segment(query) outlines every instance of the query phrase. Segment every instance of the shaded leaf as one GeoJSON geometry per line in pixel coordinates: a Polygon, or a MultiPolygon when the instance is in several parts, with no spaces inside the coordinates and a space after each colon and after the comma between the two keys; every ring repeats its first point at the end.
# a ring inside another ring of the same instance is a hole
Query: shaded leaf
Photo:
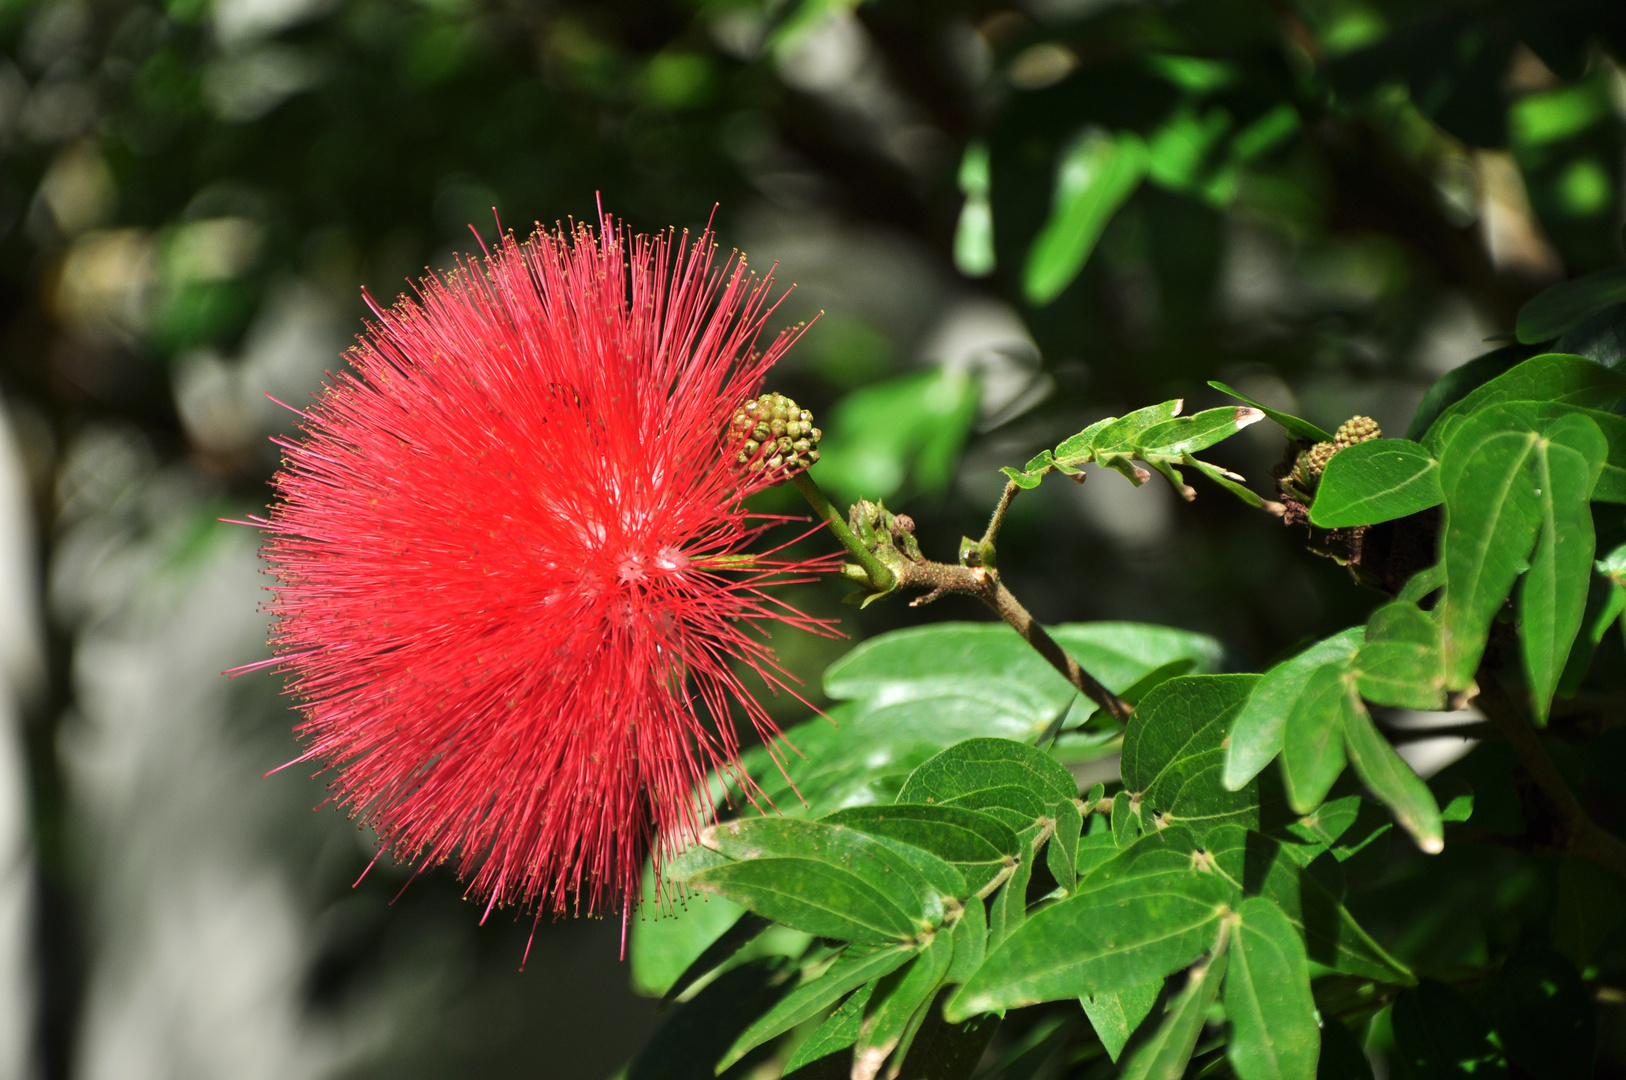
{"type": "Polygon", "coordinates": [[[633,988],[639,993],[653,997],[663,997],[708,948],[737,924],[745,913],[741,908],[719,897],[700,897],[665,900],[665,906],[655,890],[653,868],[646,864],[639,916],[630,927],[629,956],[633,988]]]}
{"type": "Polygon", "coordinates": [[[1227,789],[1238,790],[1247,784],[1281,751],[1288,716],[1312,674],[1324,664],[1345,662],[1356,654],[1362,643],[1364,628],[1354,627],[1319,642],[1295,656],[1272,667],[1253,687],[1233,726],[1222,778],[1227,789]]]}
{"type": "Polygon", "coordinates": [[[785,1064],[783,1072],[789,1074],[812,1062],[847,1049],[853,1045],[859,1035],[865,1009],[875,988],[875,983],[867,983],[856,990],[800,1045],[785,1064]]]}
{"type": "Polygon", "coordinates": [[[1314,1080],[1320,1048],[1320,1035],[1304,946],[1295,927],[1272,901],[1259,896],[1243,901],[1234,942],[1230,949],[1230,964],[1224,992],[1225,1011],[1233,1031],[1226,1051],[1239,1080],[1314,1080]]]}
{"type": "Polygon", "coordinates": [[[843,955],[826,971],[800,984],[742,1032],[718,1063],[717,1070],[721,1071],[742,1058],[753,1049],[821,1013],[857,987],[887,975],[915,956],[920,951],[912,947],[893,947],[854,957],[843,955]]]}
{"type": "Polygon", "coordinates": [[[952,935],[944,933],[937,935],[910,966],[883,981],[876,991],[854,1047],[853,1080],[873,1080],[886,1059],[900,1044],[917,1013],[934,997],[951,962],[953,949],[952,935]]]}
{"type": "Polygon", "coordinates": [[[892,895],[883,894],[854,875],[823,862],[793,858],[770,858],[731,863],[703,871],[689,878],[687,884],[699,890],[715,892],[781,924],[816,936],[876,944],[911,940],[920,930],[919,921],[897,903],[904,889],[892,889],[892,895]]]}
{"type": "Polygon", "coordinates": [[[1444,412],[1421,440],[1436,455],[1454,436],[1456,426],[1472,415],[1495,404],[1514,402],[1533,402],[1607,408],[1626,395],[1626,377],[1584,357],[1558,353],[1549,353],[1530,358],[1483,384],[1444,412]]]}
{"type": "Polygon", "coordinates": [[[1183,1075],[1226,974],[1228,957],[1223,953],[1192,969],[1183,988],[1173,1001],[1155,1033],[1131,1053],[1120,1074],[1121,1080],[1179,1080],[1183,1075]]]}
{"type": "Polygon", "coordinates": [[[1363,1048],[1352,1033],[1338,1020],[1330,1019],[1321,1030],[1321,1051],[1316,1073],[1316,1080],[1374,1080],[1371,1064],[1363,1048]]]}
{"type": "MultiPolygon", "coordinates": [[[[627,1069],[626,1080],[691,1080],[695,1077],[714,1075],[714,1066],[763,1008],[774,1004],[781,991],[772,984],[783,961],[763,959],[731,969],[707,986],[693,999],[674,1011],[637,1055],[627,1069]]],[[[733,1064],[763,1040],[759,1040],[728,1060],[733,1064]]]]}
{"type": "MultiPolygon", "coordinates": [[[[1528,357],[1530,349],[1516,345],[1500,348],[1475,358],[1441,376],[1424,395],[1406,432],[1406,438],[1420,441],[1445,410],[1485,383],[1509,370],[1528,357]]],[[[1331,441],[1330,435],[1321,441],[1331,441]]]]}
{"type": "Polygon", "coordinates": [[[1535,548],[1519,594],[1520,636],[1536,722],[1544,725],[1550,704],[1585,614],[1595,547],[1590,498],[1609,447],[1595,423],[1586,417],[1572,414],[1543,425],[1542,438],[1533,449],[1530,460],[1539,524],[1535,548]]]}
{"type": "Polygon", "coordinates": [[[969,1080],[983,1056],[1000,1024],[999,1017],[979,1016],[958,1024],[951,1024],[943,1018],[940,1000],[927,1007],[921,1028],[908,1052],[900,1071],[900,1080],[969,1080]]]}
{"type": "Polygon", "coordinates": [[[1549,287],[1525,303],[1518,313],[1516,329],[1518,341],[1525,344],[1537,344],[1555,339],[1604,309],[1626,300],[1626,268],[1615,267],[1599,271],[1549,287]]]}
{"type": "MultiPolygon", "coordinates": [[[[770,920],[746,910],[725,932],[709,944],[706,948],[669,986],[662,995],[662,1006],[667,1005],[678,998],[689,988],[735,954],[773,924],[770,920]]],[[[738,910],[738,906],[717,897],[711,897],[709,902],[738,910]]]]}
{"type": "Polygon", "coordinates": [[[1423,445],[1400,439],[1377,439],[1342,449],[1330,459],[1318,483],[1310,515],[1312,523],[1327,528],[1372,524],[1401,518],[1439,504],[1445,498],[1439,482],[1439,464],[1423,445]]]}
{"type": "Polygon", "coordinates": [[[1536,1080],[1566,1080],[1593,1075],[1597,1043],[1596,1012],[1587,987],[1571,963],[1556,952],[1540,947],[1523,950],[1506,962],[1484,991],[1484,1002],[1506,1058],[1536,1080]]]}
{"type": "Polygon", "coordinates": [[[1023,923],[1026,913],[1026,896],[1034,864],[1034,853],[1030,850],[1024,853],[1006,881],[993,896],[988,907],[988,934],[986,950],[992,952],[1023,923]]]}
{"type": "Polygon", "coordinates": [[[1447,1080],[1451,1078],[1507,1078],[1506,1060],[1496,1045],[1489,1023],[1477,1013],[1461,993],[1443,983],[1428,978],[1415,987],[1402,993],[1393,1004],[1392,1023],[1395,1041],[1394,1060],[1404,1076],[1413,1080],[1447,1080]]]}

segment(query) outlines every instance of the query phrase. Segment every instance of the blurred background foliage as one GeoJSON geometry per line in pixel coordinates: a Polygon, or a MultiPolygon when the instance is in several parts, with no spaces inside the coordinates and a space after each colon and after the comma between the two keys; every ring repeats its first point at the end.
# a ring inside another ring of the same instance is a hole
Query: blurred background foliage
{"type": "MultiPolygon", "coordinates": [[[[518,971],[530,918],[478,920],[449,876],[381,865],[352,892],[372,843],[321,803],[322,783],[296,770],[258,779],[296,752],[274,679],[220,680],[217,671],[264,655],[254,535],[216,521],[262,507],[287,411],[306,398],[361,326],[364,289],[383,302],[506,229],[611,211],[639,230],[705,226],[798,286],[780,310],[787,322],[817,318],[773,387],[816,410],[828,434],[819,479],[840,498],[881,497],[915,517],[926,551],[945,558],[991,507],[1009,466],[1102,416],[1182,395],[1192,409],[1221,403],[1210,377],[1330,428],[1360,412],[1400,435],[1427,385],[1510,334],[1518,306],[1540,288],[1620,261],[1626,7],[1615,0],[321,0],[0,0],[0,387],[5,403],[0,644],[7,672],[0,806],[0,1077],[548,1076],[592,1079],[612,1074],[656,1026],[655,1005],[630,995],[613,922],[542,925],[524,973],[518,971]]],[[[1049,484],[1016,503],[1001,544],[1006,578],[1044,620],[1129,618],[1215,633],[1247,669],[1360,619],[1375,601],[1271,519],[1206,486],[1195,502],[1095,474],[1084,486],[1049,484]]],[[[1402,870],[1373,900],[1450,894],[1439,920],[1393,924],[1402,956],[1469,956],[1551,901],[1551,875],[1459,867],[1402,870]]],[[[858,638],[922,618],[898,604],[844,610],[827,584],[794,597],[858,638]]],[[[1259,424],[1214,455],[1268,495],[1281,437],[1259,424]]],[[[847,644],[786,636],[781,651],[809,684],[847,644]]],[[[1605,1068],[1626,1062],[1626,1030],[1605,1019],[1605,1068]]],[[[929,617],[982,618],[968,601],[947,599],[929,617]]]]}

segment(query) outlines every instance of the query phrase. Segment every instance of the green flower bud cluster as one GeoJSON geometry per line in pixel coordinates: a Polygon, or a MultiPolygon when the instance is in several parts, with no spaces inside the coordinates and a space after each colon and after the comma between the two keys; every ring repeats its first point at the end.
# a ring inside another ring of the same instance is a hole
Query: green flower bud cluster
{"type": "Polygon", "coordinates": [[[735,464],[751,472],[782,472],[786,476],[806,468],[819,460],[818,444],[823,433],[812,424],[812,414],[798,406],[791,398],[775,393],[766,393],[757,398],[745,401],[736,411],[729,426],[730,447],[735,450],[735,464]]]}
{"type": "Polygon", "coordinates": [[[1381,437],[1381,429],[1374,419],[1364,416],[1356,416],[1342,423],[1335,433],[1333,441],[1317,443],[1301,453],[1288,479],[1299,487],[1306,490],[1313,489],[1333,456],[1342,449],[1381,437]]]}

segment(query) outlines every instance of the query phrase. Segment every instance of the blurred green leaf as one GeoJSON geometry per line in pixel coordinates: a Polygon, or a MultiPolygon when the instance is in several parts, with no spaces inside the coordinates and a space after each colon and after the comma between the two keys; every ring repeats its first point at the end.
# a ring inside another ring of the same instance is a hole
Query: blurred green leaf
{"type": "Polygon", "coordinates": [[[1617,267],[1600,271],[1550,287],[1525,303],[1518,313],[1517,333],[1520,343],[1537,344],[1554,340],[1600,311],[1626,300],[1626,268],[1617,267]]]}
{"type": "Polygon", "coordinates": [[[629,957],[633,987],[639,994],[661,998],[707,948],[736,924],[745,913],[742,908],[720,897],[695,897],[681,901],[667,900],[665,911],[655,891],[653,868],[646,864],[639,917],[633,921],[630,930],[629,957]]]}
{"type": "Polygon", "coordinates": [[[1063,152],[1058,165],[1050,217],[1030,246],[1023,276],[1023,291],[1030,304],[1041,307],[1055,300],[1080,272],[1108,222],[1139,184],[1148,167],[1148,152],[1140,138],[1129,132],[1112,135],[1093,128],[1075,139],[1063,152]]]}
{"type": "Polygon", "coordinates": [[[1404,517],[1438,504],[1445,498],[1440,486],[1438,463],[1421,444],[1399,439],[1378,439],[1345,448],[1332,457],[1319,481],[1310,514],[1313,523],[1324,528],[1372,524],[1404,517]]]}
{"type": "Polygon", "coordinates": [[[1226,1053],[1240,1080],[1315,1080],[1321,1040],[1317,1011],[1311,992],[1307,955],[1297,930],[1274,903],[1262,897],[1251,897],[1242,903],[1224,989],[1225,1012],[1233,1031],[1226,1053]]]}
{"type": "MultiPolygon", "coordinates": [[[[774,985],[782,960],[757,960],[727,972],[670,1015],[630,1063],[625,1080],[686,1080],[714,1074],[713,1066],[765,1006],[773,1006],[781,991],[774,985]]],[[[730,1060],[743,1057],[750,1047],[730,1060]]]]}
{"type": "Polygon", "coordinates": [[[976,379],[966,372],[940,368],[900,376],[855,390],[836,403],[819,448],[821,457],[811,472],[821,486],[843,501],[890,499],[901,492],[939,494],[946,490],[963,444],[979,407],[980,395],[976,379]]]}
{"type": "Polygon", "coordinates": [[[1571,963],[1554,951],[1538,946],[1524,949],[1509,959],[1483,992],[1487,1013],[1494,1026],[1498,1042],[1508,1061],[1536,1080],[1563,1080],[1594,1075],[1597,1042],[1597,1011],[1587,987],[1571,963]]]}
{"type": "Polygon", "coordinates": [[[1316,1080],[1373,1080],[1372,1066],[1361,1044],[1342,1022],[1334,1018],[1327,1021],[1321,1030],[1321,1052],[1317,1065],[1316,1080]]]}

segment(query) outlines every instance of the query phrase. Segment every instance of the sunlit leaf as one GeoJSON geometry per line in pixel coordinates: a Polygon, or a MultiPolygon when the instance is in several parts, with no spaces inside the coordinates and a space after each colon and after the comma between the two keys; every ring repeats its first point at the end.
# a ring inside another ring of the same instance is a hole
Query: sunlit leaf
{"type": "Polygon", "coordinates": [[[1345,448],[1331,458],[1319,481],[1310,514],[1312,523],[1327,528],[1372,524],[1404,517],[1439,504],[1445,498],[1440,486],[1438,463],[1424,446],[1402,439],[1378,439],[1345,448]]]}
{"type": "Polygon", "coordinates": [[[1320,1046],[1317,1013],[1311,991],[1307,957],[1297,930],[1274,903],[1262,897],[1251,897],[1242,903],[1224,991],[1224,1006],[1233,1032],[1226,1052],[1239,1080],[1315,1080],[1320,1046]]]}
{"type": "Polygon", "coordinates": [[[1293,657],[1274,666],[1255,684],[1234,723],[1226,753],[1223,781],[1228,790],[1239,790],[1250,782],[1282,749],[1288,716],[1312,675],[1325,664],[1344,664],[1357,652],[1363,639],[1364,627],[1355,627],[1323,640],[1293,657]]]}

